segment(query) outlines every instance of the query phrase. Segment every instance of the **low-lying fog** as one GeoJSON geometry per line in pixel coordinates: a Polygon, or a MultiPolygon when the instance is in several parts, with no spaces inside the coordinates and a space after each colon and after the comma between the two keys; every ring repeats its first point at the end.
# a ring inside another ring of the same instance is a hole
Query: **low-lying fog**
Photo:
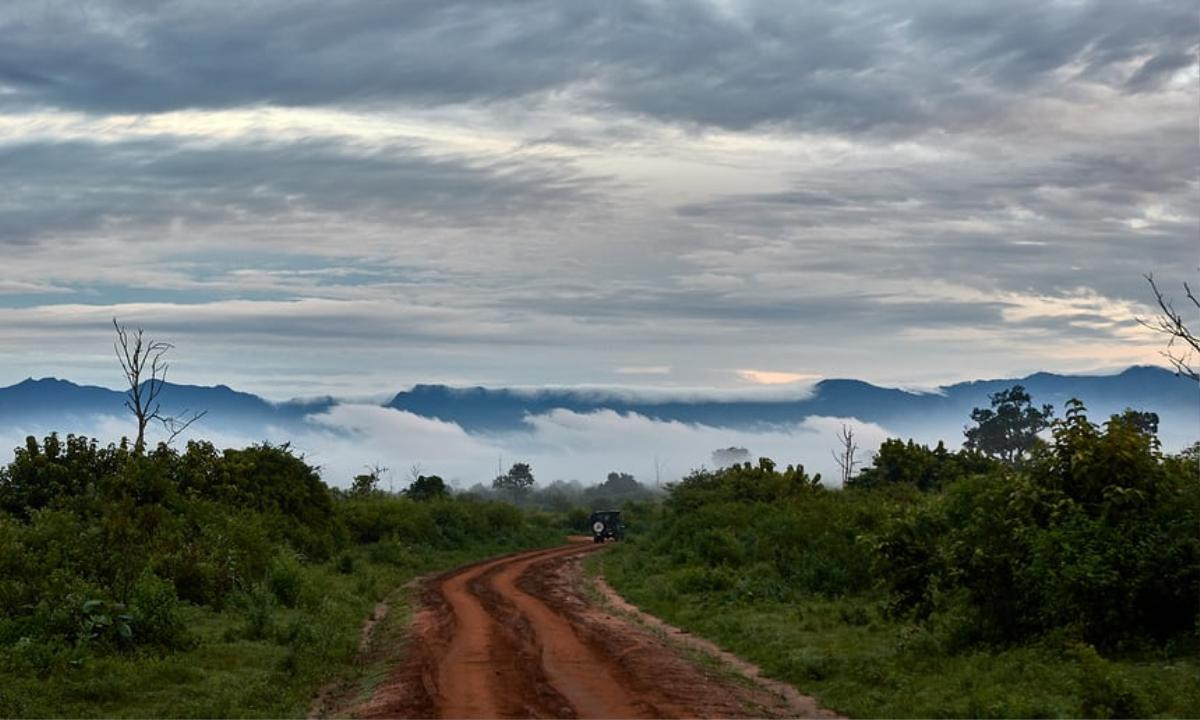
{"type": "MultiPolygon", "coordinates": [[[[517,461],[530,463],[540,487],[555,481],[577,481],[586,486],[602,482],[610,471],[629,473],[646,485],[675,481],[696,467],[714,467],[714,450],[738,446],[747,449],[752,460],[765,455],[781,465],[801,463],[811,472],[820,472],[826,485],[838,485],[838,470],[831,453],[838,445],[837,435],[844,424],[852,427],[860,447],[858,457],[866,461],[883,440],[898,433],[857,419],[810,416],[799,424],[759,431],[735,430],[658,420],[606,411],[584,414],[560,410],[526,418],[527,431],[496,434],[469,434],[458,425],[374,405],[344,404],[308,418],[302,430],[265,427],[254,431],[236,428],[204,418],[174,444],[182,449],[188,438],[206,438],[221,448],[243,446],[265,440],[276,444],[288,442],[311,463],[320,466],[323,478],[331,485],[346,487],[353,476],[376,464],[391,469],[382,479],[400,490],[409,482],[409,469],[418,464],[423,474],[438,474],[462,490],[478,483],[490,484],[500,466],[505,470],[517,461]]],[[[105,442],[116,441],[135,430],[132,417],[100,416],[74,424],[73,432],[91,435],[105,442]]],[[[41,436],[53,428],[0,428],[0,458],[7,463],[12,448],[23,445],[26,434],[41,436]]],[[[960,437],[947,437],[948,446],[957,447],[960,437]]]]}

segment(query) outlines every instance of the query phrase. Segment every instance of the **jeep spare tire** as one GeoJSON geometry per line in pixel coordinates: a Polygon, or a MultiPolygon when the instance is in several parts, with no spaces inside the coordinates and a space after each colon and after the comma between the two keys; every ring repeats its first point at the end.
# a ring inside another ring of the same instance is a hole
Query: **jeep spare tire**
{"type": "Polygon", "coordinates": [[[596,521],[592,527],[593,531],[598,534],[603,532],[605,527],[603,521],[596,521]]]}

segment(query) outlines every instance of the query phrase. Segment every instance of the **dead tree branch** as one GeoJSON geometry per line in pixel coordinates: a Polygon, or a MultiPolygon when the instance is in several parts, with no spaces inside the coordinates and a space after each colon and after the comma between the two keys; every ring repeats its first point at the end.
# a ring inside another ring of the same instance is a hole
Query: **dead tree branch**
{"type": "Polygon", "coordinates": [[[841,453],[830,451],[840,469],[843,488],[853,476],[855,466],[860,463],[854,458],[859,448],[855,441],[853,429],[843,423],[838,439],[841,447],[841,453]]]}
{"type": "MultiPolygon", "coordinates": [[[[1200,341],[1188,326],[1181,312],[1176,310],[1172,299],[1165,297],[1156,284],[1151,273],[1145,276],[1163,313],[1150,319],[1136,318],[1140,324],[1154,331],[1168,336],[1167,348],[1161,352],[1178,373],[1200,383],[1200,367],[1196,363],[1195,357],[1200,356],[1200,341]]],[[[1200,302],[1188,284],[1184,282],[1185,295],[1195,309],[1200,313],[1200,302]]]]}
{"type": "Polygon", "coordinates": [[[164,357],[174,346],[170,343],[146,338],[141,328],[130,330],[113,318],[113,325],[117,335],[113,346],[129,389],[124,405],[136,417],[137,433],[134,449],[139,454],[145,451],[145,428],[153,421],[161,423],[168,436],[166,442],[170,444],[194,423],[206,415],[206,411],[192,413],[188,418],[188,411],[175,415],[163,415],[159,398],[164,387],[169,366],[164,357]]]}

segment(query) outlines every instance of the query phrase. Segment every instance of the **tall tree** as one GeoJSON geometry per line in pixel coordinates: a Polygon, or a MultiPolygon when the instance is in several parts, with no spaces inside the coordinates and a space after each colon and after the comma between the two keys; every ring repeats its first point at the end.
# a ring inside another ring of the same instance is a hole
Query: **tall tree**
{"type": "Polygon", "coordinates": [[[513,464],[508,472],[497,477],[493,482],[493,489],[504,490],[520,496],[535,483],[530,464],[518,462],[513,464]]]}
{"type": "Polygon", "coordinates": [[[418,501],[425,501],[449,496],[449,489],[442,478],[436,475],[419,475],[404,492],[405,496],[418,501]]]}
{"type": "Polygon", "coordinates": [[[169,364],[164,360],[165,356],[174,346],[169,343],[145,337],[142,328],[130,330],[113,318],[113,323],[117,336],[113,346],[129,388],[124,406],[136,417],[137,433],[134,449],[139,454],[145,450],[145,430],[151,421],[159,422],[167,433],[168,444],[195,422],[205,415],[206,411],[194,413],[189,416],[186,409],[179,415],[163,415],[158,399],[164,387],[169,364]]]}
{"type": "Polygon", "coordinates": [[[970,415],[977,425],[965,429],[965,447],[1012,466],[1019,466],[1038,440],[1037,434],[1048,427],[1053,417],[1053,407],[1047,403],[1040,408],[1034,406],[1030,396],[1020,384],[990,395],[991,408],[975,408],[970,415]]]}

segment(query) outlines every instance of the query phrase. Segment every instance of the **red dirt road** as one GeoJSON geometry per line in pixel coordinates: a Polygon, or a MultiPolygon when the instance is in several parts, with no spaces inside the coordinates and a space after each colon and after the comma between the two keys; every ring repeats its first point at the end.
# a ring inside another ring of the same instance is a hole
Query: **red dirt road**
{"type": "Polygon", "coordinates": [[[711,662],[701,665],[664,639],[662,630],[652,631],[626,614],[601,607],[585,597],[580,569],[581,557],[600,548],[588,542],[495,558],[433,578],[424,585],[414,617],[408,658],[379,686],[369,700],[349,712],[356,717],[520,718],[529,717],[596,718],[736,717],[833,717],[808,698],[792,693],[775,692],[711,662]]]}

